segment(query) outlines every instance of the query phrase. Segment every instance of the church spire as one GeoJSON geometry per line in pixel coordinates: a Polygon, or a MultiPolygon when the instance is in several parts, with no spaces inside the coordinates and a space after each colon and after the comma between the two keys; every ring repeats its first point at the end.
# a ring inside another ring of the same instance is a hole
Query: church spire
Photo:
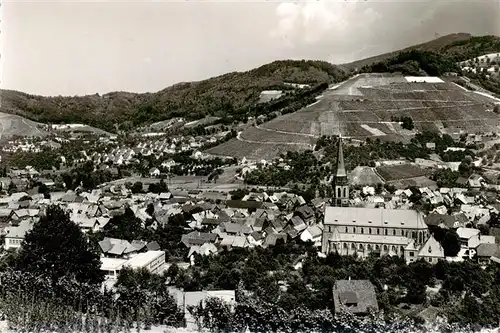
{"type": "Polygon", "coordinates": [[[333,205],[338,206],[347,207],[349,204],[349,185],[347,175],[345,168],[344,161],[342,145],[342,139],[339,135],[338,145],[337,160],[337,168],[336,173],[334,178],[333,199],[333,205]]]}
{"type": "Polygon", "coordinates": [[[338,178],[347,176],[345,169],[344,162],[342,144],[342,139],[340,135],[339,137],[338,143],[337,162],[337,169],[335,177],[338,178]]]}

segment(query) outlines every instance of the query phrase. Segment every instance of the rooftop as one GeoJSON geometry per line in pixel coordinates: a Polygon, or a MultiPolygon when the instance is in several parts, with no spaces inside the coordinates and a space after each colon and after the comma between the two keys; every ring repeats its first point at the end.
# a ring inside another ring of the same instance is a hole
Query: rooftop
{"type": "Polygon", "coordinates": [[[415,210],[392,209],[376,208],[346,207],[336,207],[328,206],[325,210],[324,224],[347,226],[383,227],[389,228],[412,229],[428,229],[424,221],[423,215],[415,210]]]}
{"type": "Polygon", "coordinates": [[[148,264],[154,260],[165,254],[165,252],[163,251],[146,251],[148,252],[140,253],[138,254],[127,261],[124,265],[130,267],[134,269],[137,268],[141,268],[148,264]]]}

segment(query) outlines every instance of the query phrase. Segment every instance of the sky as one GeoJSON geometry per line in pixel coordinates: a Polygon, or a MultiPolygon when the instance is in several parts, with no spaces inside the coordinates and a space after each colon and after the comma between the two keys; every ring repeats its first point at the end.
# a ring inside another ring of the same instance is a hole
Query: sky
{"type": "Polygon", "coordinates": [[[391,0],[325,0],[282,2],[270,0],[256,1],[237,0],[131,1],[77,1],[5,0],[0,7],[1,19],[0,47],[1,53],[0,83],[2,88],[43,95],[83,95],[115,91],[154,92],[178,82],[200,80],[233,71],[244,71],[280,59],[317,59],[339,64],[421,43],[449,33],[466,32],[476,35],[494,34],[500,36],[500,1],[494,0],[391,0]]]}

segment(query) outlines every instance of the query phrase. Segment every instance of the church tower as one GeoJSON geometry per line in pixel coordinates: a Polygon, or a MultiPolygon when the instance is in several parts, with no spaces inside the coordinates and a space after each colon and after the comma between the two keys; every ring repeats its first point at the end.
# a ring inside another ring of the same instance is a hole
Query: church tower
{"type": "Polygon", "coordinates": [[[338,206],[347,207],[349,204],[349,187],[346,170],[345,172],[343,153],[342,146],[342,139],[339,135],[338,145],[336,174],[335,174],[333,186],[334,187],[333,204],[334,206],[338,206]]]}

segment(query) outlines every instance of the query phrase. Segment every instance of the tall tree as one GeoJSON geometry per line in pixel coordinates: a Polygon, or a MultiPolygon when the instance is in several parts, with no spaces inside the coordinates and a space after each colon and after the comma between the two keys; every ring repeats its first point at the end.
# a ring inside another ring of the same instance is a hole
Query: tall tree
{"type": "Polygon", "coordinates": [[[59,279],[63,277],[73,279],[79,282],[95,284],[102,282],[104,277],[103,273],[100,269],[100,261],[98,253],[91,248],[85,236],[77,225],[69,219],[69,216],[59,207],[54,205],[48,207],[45,215],[42,216],[39,221],[35,223],[32,230],[27,233],[17,260],[17,268],[21,270],[48,277],[55,283],[59,279]]]}

